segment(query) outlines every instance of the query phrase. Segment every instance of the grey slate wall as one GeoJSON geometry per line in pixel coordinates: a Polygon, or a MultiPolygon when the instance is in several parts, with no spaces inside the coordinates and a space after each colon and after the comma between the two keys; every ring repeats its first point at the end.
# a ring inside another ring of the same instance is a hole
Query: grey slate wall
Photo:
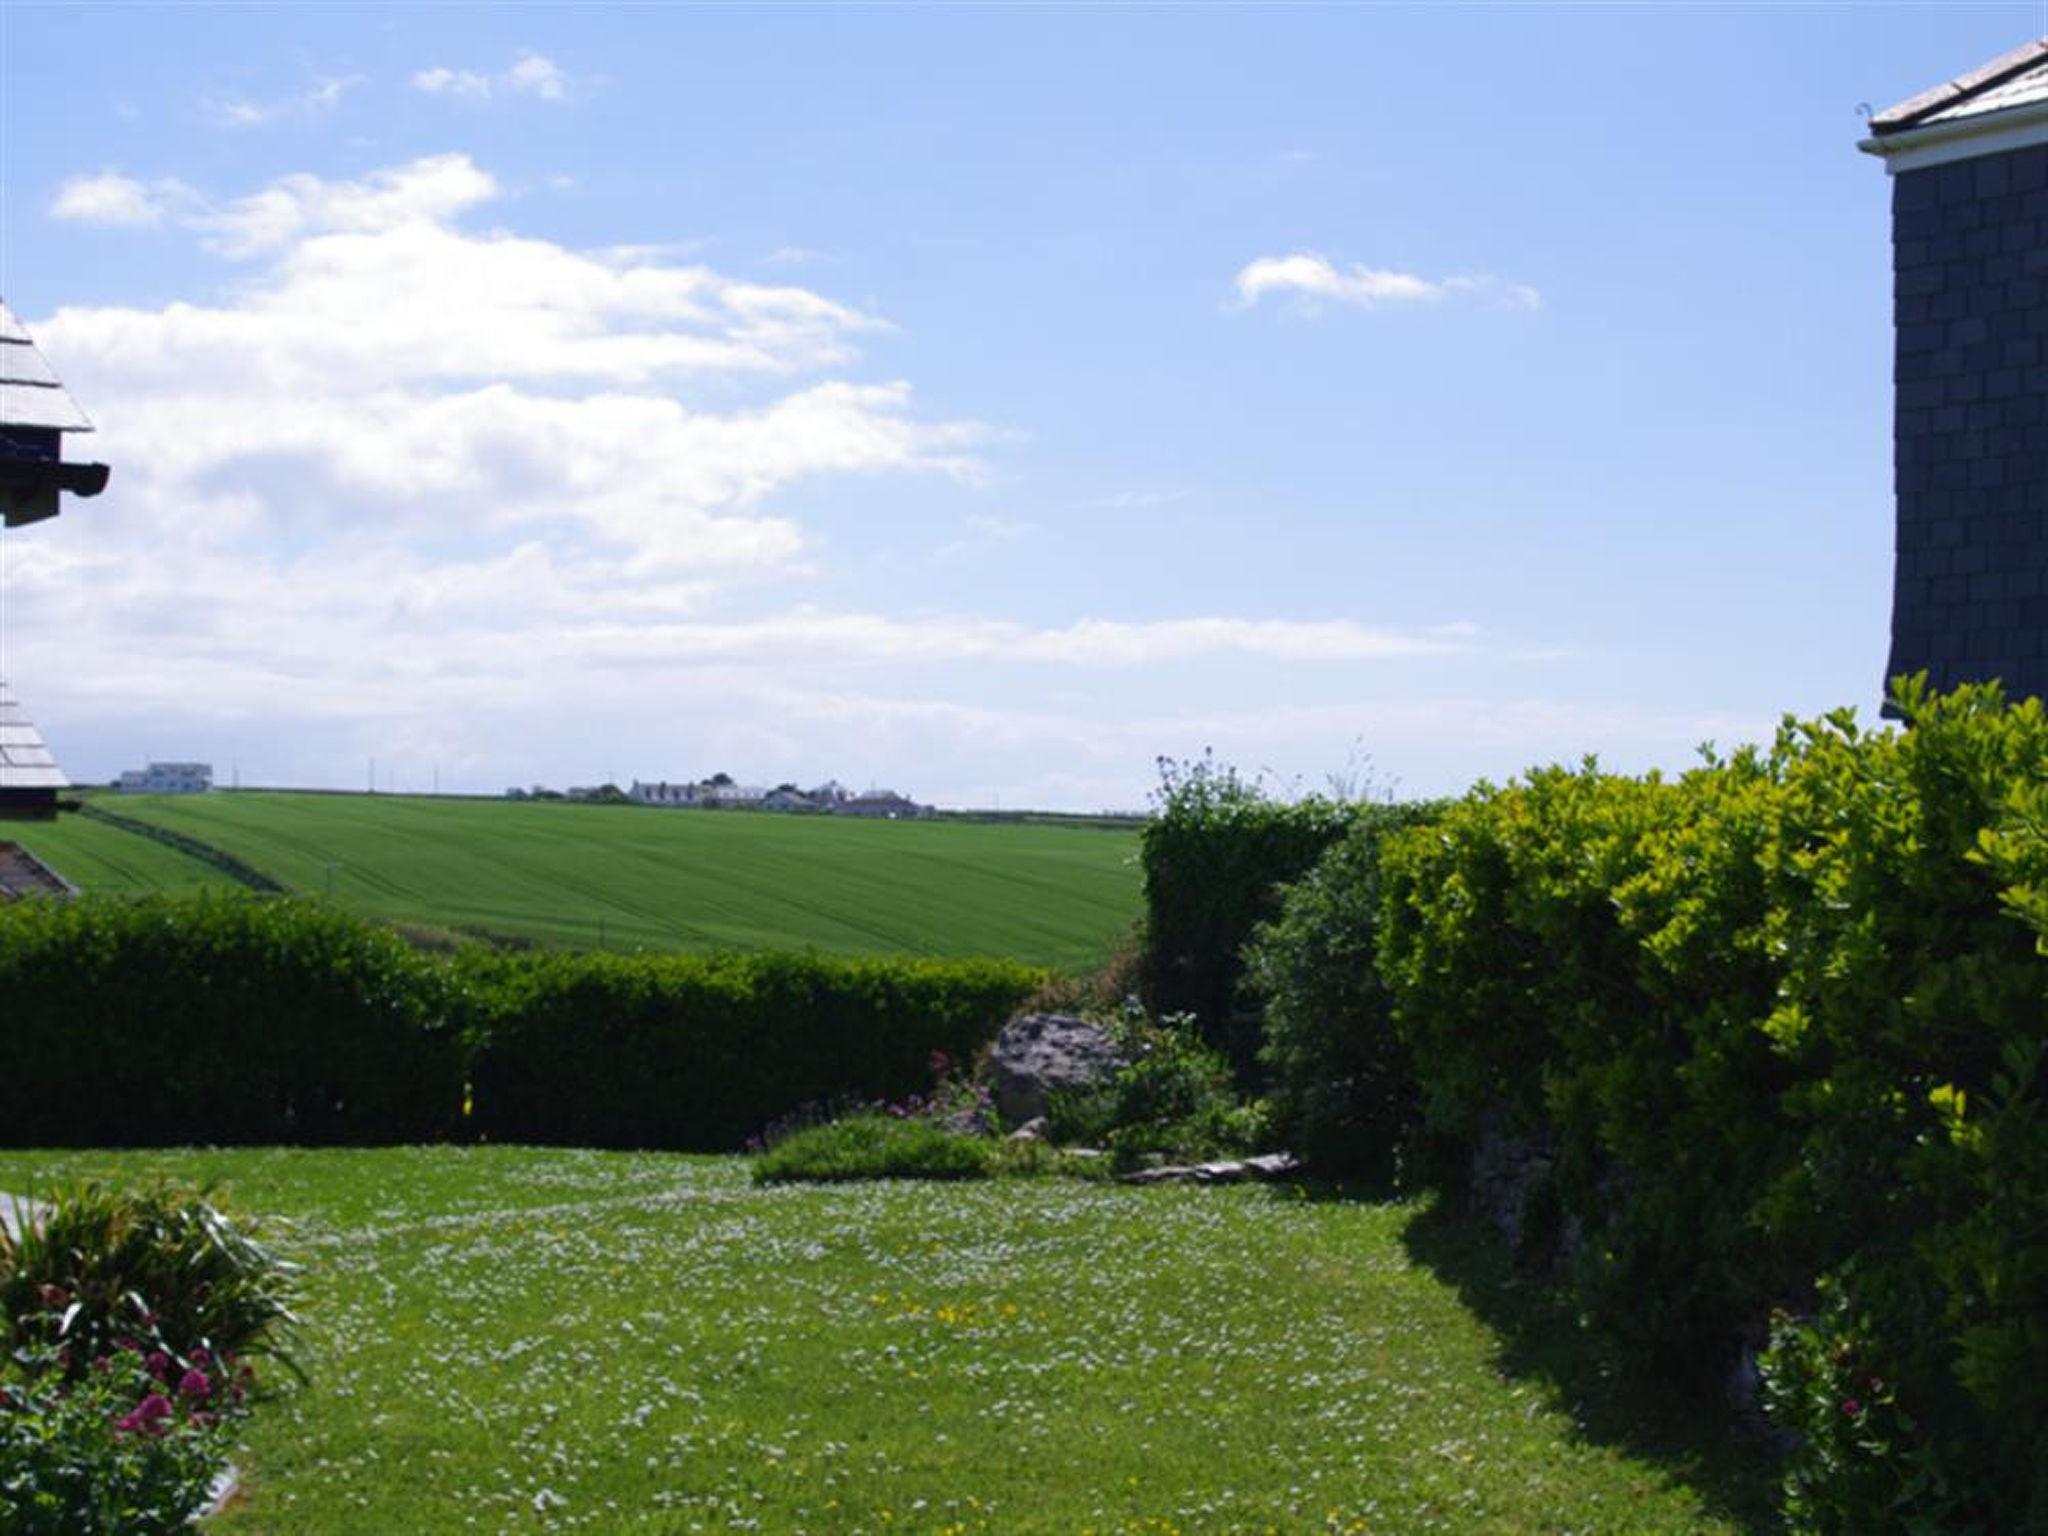
{"type": "Polygon", "coordinates": [[[1925,669],[1938,689],[1968,680],[2002,679],[2009,696],[2048,695],[2048,145],[1898,174],[1893,185],[1896,419],[1897,554],[1891,652],[1885,678],[1925,669]]]}

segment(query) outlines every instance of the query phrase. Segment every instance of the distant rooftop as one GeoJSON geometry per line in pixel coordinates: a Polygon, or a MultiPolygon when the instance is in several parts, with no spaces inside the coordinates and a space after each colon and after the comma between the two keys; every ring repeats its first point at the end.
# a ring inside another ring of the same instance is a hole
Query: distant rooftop
{"type": "Polygon", "coordinates": [[[13,312],[0,299],[0,427],[15,426],[67,432],[85,432],[94,430],[91,422],[51,368],[13,312]]]}
{"type": "Polygon", "coordinates": [[[36,728],[8,690],[4,681],[0,681],[0,790],[35,789],[61,789],[69,787],[69,782],[57,765],[36,728]]]}

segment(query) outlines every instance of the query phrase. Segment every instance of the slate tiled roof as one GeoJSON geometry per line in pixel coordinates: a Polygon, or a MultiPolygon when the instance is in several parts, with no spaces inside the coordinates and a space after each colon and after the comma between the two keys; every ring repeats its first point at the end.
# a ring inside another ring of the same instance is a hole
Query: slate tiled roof
{"type": "Polygon", "coordinates": [[[1877,138],[1941,122],[1953,122],[2048,100],[2048,37],[2032,41],[1970,72],[1932,88],[1871,117],[1871,131],[1877,138]]]}
{"type": "Polygon", "coordinates": [[[92,423],[62,384],[13,313],[0,300],[0,427],[16,426],[68,432],[93,431],[92,423]]]}
{"type": "Polygon", "coordinates": [[[60,789],[68,787],[69,782],[57,765],[36,728],[7,689],[5,682],[0,680],[0,789],[60,789]]]}

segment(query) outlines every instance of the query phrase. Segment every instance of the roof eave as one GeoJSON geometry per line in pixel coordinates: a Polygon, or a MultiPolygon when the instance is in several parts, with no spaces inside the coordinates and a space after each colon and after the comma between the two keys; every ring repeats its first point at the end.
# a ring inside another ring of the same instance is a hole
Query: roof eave
{"type": "Polygon", "coordinates": [[[1873,131],[1880,135],[1898,132],[1914,126],[1919,120],[1999,85],[2048,56],[2048,38],[2036,38],[1979,67],[1875,114],[1871,120],[1873,131]]]}
{"type": "Polygon", "coordinates": [[[1990,113],[1935,122],[1874,135],[1859,142],[1858,149],[1883,159],[1889,173],[1896,175],[1924,168],[2048,143],[2048,100],[2025,104],[1990,113]]]}

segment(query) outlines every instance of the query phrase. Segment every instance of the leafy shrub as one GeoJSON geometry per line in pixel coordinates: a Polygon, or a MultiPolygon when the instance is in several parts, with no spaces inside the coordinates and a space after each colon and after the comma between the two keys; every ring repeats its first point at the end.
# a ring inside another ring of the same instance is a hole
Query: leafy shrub
{"type": "Polygon", "coordinates": [[[495,1140],[615,1147],[727,1151],[792,1106],[847,1095],[863,1100],[900,1098],[925,1086],[934,1050],[965,1061],[989,1041],[1012,1008],[1042,981],[1041,972],[1010,962],[841,959],[793,955],[643,956],[555,955],[464,957],[459,973],[473,1042],[473,1129],[495,1140]]]}
{"type": "Polygon", "coordinates": [[[13,1348],[62,1350],[74,1377],[123,1343],[148,1345],[177,1358],[235,1359],[268,1354],[289,1363],[297,1269],[272,1252],[253,1228],[227,1219],[206,1193],[165,1182],[134,1191],[88,1182],[41,1196],[41,1209],[12,1233],[0,1226],[0,1314],[13,1348]]]}
{"type": "Polygon", "coordinates": [[[220,1384],[201,1373],[206,1388],[180,1390],[188,1378],[166,1383],[150,1373],[135,1351],[122,1351],[98,1369],[67,1383],[58,1371],[24,1374],[11,1384],[0,1374],[0,1527],[13,1536],[165,1536],[188,1530],[190,1518],[203,1507],[229,1447],[229,1416],[219,1409],[220,1384]]]}
{"type": "Polygon", "coordinates": [[[1122,1168],[1150,1153],[1180,1159],[1248,1149],[1264,1127],[1263,1117],[1237,1104],[1231,1073],[1224,1056],[1204,1044],[1190,1019],[1184,1016],[1155,1020],[1134,1005],[1113,1016],[1117,1052],[1125,1064],[1093,1088],[1056,1090],[1049,1095],[1048,1127],[1054,1142],[1095,1146],[1109,1150],[1122,1168]]]}
{"type": "Polygon", "coordinates": [[[954,1179],[987,1177],[994,1169],[998,1144],[991,1139],[952,1132],[931,1120],[865,1113],[796,1132],[762,1154],[754,1163],[754,1179],[762,1183],[799,1181],[832,1182],[885,1178],[954,1179]]]}
{"type": "Polygon", "coordinates": [[[0,1315],[9,1348],[0,1369],[0,1529],[26,1536],[115,1536],[180,1530],[203,1503],[227,1453],[229,1422],[244,1410],[255,1378],[245,1355],[269,1355],[291,1364],[285,1346],[296,1324],[290,1308],[294,1271],[264,1248],[253,1232],[229,1222],[203,1194],[163,1182],[132,1193],[89,1182],[45,1196],[31,1218],[26,1208],[15,1234],[0,1228],[0,1315]]]}
{"type": "Polygon", "coordinates": [[[1188,1013],[1197,1019],[1204,1038],[1224,1052],[1241,1084],[1257,1081],[1259,1040],[1257,1012],[1243,1008],[1239,994],[1242,948],[1257,923],[1274,914],[1279,887],[1301,876],[1348,827],[1358,807],[1318,796],[1291,803],[1274,800],[1256,783],[1206,757],[1189,765],[1162,758],[1157,810],[1140,837],[1146,908],[1144,949],[1139,969],[1142,1000],[1155,1015],[1188,1013]]]}
{"type": "Polygon", "coordinates": [[[1575,1274],[1598,1321],[1668,1367],[1710,1360],[1775,1307],[1786,1312],[1769,1358],[1770,1403],[1803,1438],[1790,1466],[1796,1518],[1815,1530],[1905,1528],[1915,1521],[2013,1530],[2048,1524],[2048,1441],[2039,1388],[2048,1364],[2048,1128],[2041,1113],[2048,1018],[2048,721],[2038,700],[2009,708],[1993,686],[1937,698],[1908,683],[1894,697],[1912,730],[1865,734],[1847,712],[1782,728],[1772,746],[1665,781],[1547,768],[1504,790],[1482,786],[1431,825],[1387,839],[1380,858],[1379,973],[1416,1070],[1425,1124],[1462,1149],[1504,1130],[1549,1145],[1575,1274]]]}
{"type": "Polygon", "coordinates": [[[1246,985],[1265,1010],[1262,1058],[1269,1077],[1273,1136],[1322,1172],[1391,1185],[1415,1138],[1417,1091],[1405,1044],[1394,1031],[1391,997],[1380,981],[1376,958],[1381,892],[1378,866],[1382,841],[1391,833],[1426,823],[1442,812],[1434,803],[1358,806],[1352,826],[1301,879],[1284,889],[1278,916],[1259,926],[1245,952],[1246,985]]]}
{"type": "Polygon", "coordinates": [[[30,902],[0,908],[0,997],[6,1000],[8,1111],[0,1120],[0,1143],[29,1146],[206,1143],[379,1143],[430,1137],[449,1130],[460,1101],[460,1046],[441,1021],[439,974],[392,935],[314,904],[215,897],[183,900],[30,902]]]}

